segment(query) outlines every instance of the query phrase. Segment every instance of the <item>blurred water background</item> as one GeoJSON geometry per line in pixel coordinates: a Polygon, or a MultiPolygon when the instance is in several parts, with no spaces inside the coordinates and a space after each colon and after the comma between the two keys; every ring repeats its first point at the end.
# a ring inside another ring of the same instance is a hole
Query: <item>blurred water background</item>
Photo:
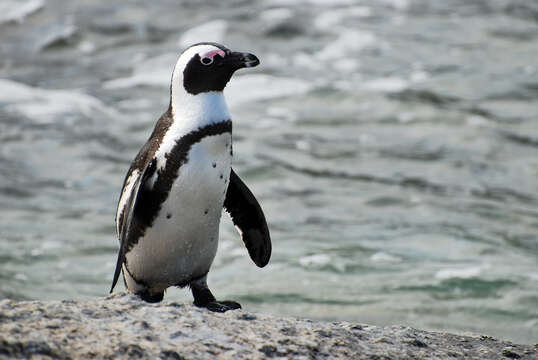
{"type": "MultiPolygon", "coordinates": [[[[270,224],[274,251],[270,267],[259,269],[251,262],[227,215],[223,216],[220,247],[208,282],[218,298],[238,299],[247,310],[325,320],[348,320],[380,325],[404,324],[420,328],[486,334],[524,343],[538,342],[538,3],[524,0],[335,0],[218,1],[4,0],[0,1],[0,299],[84,299],[108,294],[118,246],[114,231],[114,213],[122,181],[130,162],[168,104],[170,75],[177,56],[184,47],[201,40],[219,41],[235,50],[255,52],[261,60],[261,67],[238,72],[225,92],[234,118],[234,167],[258,197],[270,224]]],[[[192,301],[188,291],[170,290],[167,300],[192,301]]]]}

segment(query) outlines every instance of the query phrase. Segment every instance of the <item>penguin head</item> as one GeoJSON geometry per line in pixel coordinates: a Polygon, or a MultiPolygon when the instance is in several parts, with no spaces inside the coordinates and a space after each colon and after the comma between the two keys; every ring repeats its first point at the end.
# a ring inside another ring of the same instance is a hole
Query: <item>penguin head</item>
{"type": "Polygon", "coordinates": [[[177,92],[185,93],[191,95],[196,95],[209,92],[220,92],[224,89],[234,72],[239,69],[247,67],[253,67],[259,64],[258,58],[254,55],[249,53],[233,52],[227,48],[219,44],[206,42],[193,45],[188,48],[179,56],[173,72],[171,89],[172,93],[177,92]]]}

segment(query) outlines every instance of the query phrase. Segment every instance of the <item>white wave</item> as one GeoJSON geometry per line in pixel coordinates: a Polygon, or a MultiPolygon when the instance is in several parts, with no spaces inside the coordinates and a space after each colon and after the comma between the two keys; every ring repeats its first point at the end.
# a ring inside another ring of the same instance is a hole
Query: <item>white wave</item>
{"type": "Polygon", "coordinates": [[[58,115],[71,114],[82,114],[88,117],[93,117],[97,111],[112,116],[118,116],[114,110],[107,107],[98,99],[89,95],[80,92],[76,90],[51,90],[34,87],[6,79],[0,79],[0,104],[4,105],[7,110],[15,112],[42,123],[54,122],[58,115]]]}
{"type": "Polygon", "coordinates": [[[477,127],[487,126],[491,125],[487,118],[479,115],[470,115],[465,118],[465,124],[468,126],[473,127],[477,127]]]}
{"type": "Polygon", "coordinates": [[[291,57],[284,56],[280,54],[274,53],[264,53],[261,60],[263,68],[272,73],[274,72],[278,72],[283,69],[289,68],[290,66],[291,57]]]}
{"type": "Polygon", "coordinates": [[[93,53],[96,49],[96,44],[90,41],[84,40],[85,41],[81,41],[77,47],[82,53],[87,54],[93,53]]]}
{"type": "Polygon", "coordinates": [[[103,86],[106,89],[118,89],[129,88],[139,86],[166,87],[170,87],[171,76],[173,68],[179,54],[167,53],[152,58],[141,61],[139,64],[135,65],[132,76],[111,80],[104,83],[103,86]]]}
{"type": "Polygon", "coordinates": [[[30,0],[26,1],[14,0],[2,0],[0,3],[0,24],[8,22],[15,22],[22,23],[26,17],[36,12],[41,9],[45,6],[45,0],[30,0]]]}
{"type": "Polygon", "coordinates": [[[404,10],[408,8],[410,4],[409,5],[409,0],[383,0],[381,1],[392,7],[399,10],[404,10]]]}
{"type": "Polygon", "coordinates": [[[429,79],[429,75],[427,72],[419,70],[415,70],[417,71],[413,71],[410,76],[410,80],[415,83],[421,82],[425,81],[429,79]]]}
{"type": "Polygon", "coordinates": [[[335,61],[333,65],[335,69],[343,73],[350,73],[357,70],[360,66],[360,62],[358,59],[350,58],[345,58],[343,59],[339,59],[335,61]]]}
{"type": "Polygon", "coordinates": [[[368,90],[378,91],[383,92],[396,92],[401,91],[408,87],[408,82],[401,78],[397,77],[389,77],[385,78],[381,78],[368,81],[362,84],[362,87],[368,90]]]}
{"type": "Polygon", "coordinates": [[[311,150],[312,148],[312,146],[308,141],[304,140],[299,140],[295,142],[295,145],[298,150],[307,152],[311,150]]]}
{"type": "Polygon", "coordinates": [[[374,262],[380,262],[384,263],[391,262],[389,263],[400,262],[401,258],[384,252],[377,252],[370,256],[370,260],[374,262]]]}
{"type": "MultiPolygon", "coordinates": [[[[294,66],[307,69],[314,71],[318,71],[324,69],[324,64],[319,61],[312,61],[312,55],[304,52],[298,52],[293,55],[292,61],[294,66]]],[[[275,67],[280,67],[282,62],[279,64],[275,64],[275,67]]]]}
{"type": "Polygon", "coordinates": [[[371,9],[367,7],[363,6],[357,6],[355,7],[343,8],[339,8],[327,10],[323,12],[314,19],[314,26],[322,30],[328,30],[341,24],[345,19],[350,18],[361,18],[371,16],[371,9]]]}
{"type": "Polygon", "coordinates": [[[266,109],[266,113],[269,117],[274,118],[276,118],[280,120],[289,121],[295,121],[297,118],[297,114],[289,108],[271,106],[266,109]]]}
{"type": "Polygon", "coordinates": [[[226,32],[228,27],[228,23],[224,20],[212,20],[212,21],[205,23],[185,31],[179,40],[178,44],[183,50],[193,44],[200,42],[214,42],[221,43],[224,38],[226,32]]]}
{"type": "Polygon", "coordinates": [[[243,247],[236,247],[229,251],[229,255],[236,257],[249,257],[247,249],[243,247]]]}
{"type": "Polygon", "coordinates": [[[489,266],[472,266],[470,267],[460,268],[444,269],[437,271],[434,276],[435,278],[440,280],[444,280],[452,278],[459,278],[466,279],[475,277],[481,274],[481,272],[489,266]]]}
{"type": "Polygon", "coordinates": [[[274,8],[261,12],[259,16],[261,21],[272,24],[282,22],[288,20],[293,17],[293,11],[288,8],[274,8]]]}
{"type": "Polygon", "coordinates": [[[263,74],[253,74],[249,75],[238,76],[232,79],[226,88],[225,93],[227,101],[231,106],[237,105],[252,101],[256,101],[289,96],[295,96],[306,93],[313,88],[311,84],[303,80],[292,78],[287,78],[279,77],[263,74]]]}
{"type": "Polygon", "coordinates": [[[150,110],[155,105],[153,101],[147,98],[127,98],[129,99],[120,100],[115,103],[115,107],[120,110],[131,111],[135,111],[138,113],[150,110]]]}
{"type": "Polygon", "coordinates": [[[426,81],[429,77],[428,73],[418,70],[412,72],[408,80],[398,77],[390,77],[374,79],[369,81],[364,82],[361,86],[365,89],[370,90],[382,92],[398,92],[408,88],[410,84],[414,84],[419,83],[426,81]]]}
{"type": "Polygon", "coordinates": [[[26,281],[28,280],[28,276],[25,274],[21,272],[15,274],[14,279],[18,281],[26,281]]]}
{"type": "Polygon", "coordinates": [[[304,267],[311,267],[313,266],[318,267],[323,266],[329,264],[331,261],[331,257],[325,254],[315,254],[313,255],[305,256],[300,258],[299,261],[300,265],[304,267]]]}
{"type": "Polygon", "coordinates": [[[40,50],[46,48],[55,44],[59,42],[66,41],[73,38],[77,34],[78,28],[73,24],[71,18],[63,22],[53,24],[46,29],[42,31],[36,42],[35,46],[36,50],[40,50]]]}
{"type": "Polygon", "coordinates": [[[291,9],[287,8],[272,8],[264,11],[259,14],[259,29],[264,33],[270,33],[275,30],[278,30],[278,27],[295,26],[296,19],[294,19],[294,13],[291,9]]]}
{"type": "Polygon", "coordinates": [[[373,33],[365,31],[355,30],[348,30],[340,34],[338,38],[332,41],[324,48],[315,55],[322,60],[330,60],[335,58],[354,57],[356,52],[358,52],[363,49],[376,43],[377,39],[373,33]]]}
{"type": "Polygon", "coordinates": [[[156,68],[152,70],[147,72],[138,72],[132,76],[108,81],[103,84],[103,87],[107,89],[115,89],[130,88],[139,86],[165,87],[170,85],[171,70],[167,68],[166,69],[160,68],[156,68]]]}
{"type": "Polygon", "coordinates": [[[528,278],[533,281],[538,281],[538,272],[534,273],[531,273],[527,274],[528,278]]]}

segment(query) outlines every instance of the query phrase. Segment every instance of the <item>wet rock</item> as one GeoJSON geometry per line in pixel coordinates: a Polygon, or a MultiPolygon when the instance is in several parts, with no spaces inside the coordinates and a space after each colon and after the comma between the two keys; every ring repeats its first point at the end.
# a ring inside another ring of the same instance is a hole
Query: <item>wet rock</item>
{"type": "Polygon", "coordinates": [[[402,326],[380,327],[344,322],[325,323],[249,313],[241,310],[218,314],[191,306],[168,302],[157,304],[146,304],[136,297],[125,294],[116,294],[106,298],[83,301],[42,302],[38,301],[22,302],[5,300],[0,302],[0,350],[0,359],[25,358],[33,357],[59,359],[113,358],[126,359],[146,358],[163,359],[203,359],[226,358],[252,359],[283,358],[306,359],[389,359],[445,358],[490,359],[535,359],[538,355],[538,346],[518,345],[484,336],[462,336],[444,333],[426,332],[402,326]]]}

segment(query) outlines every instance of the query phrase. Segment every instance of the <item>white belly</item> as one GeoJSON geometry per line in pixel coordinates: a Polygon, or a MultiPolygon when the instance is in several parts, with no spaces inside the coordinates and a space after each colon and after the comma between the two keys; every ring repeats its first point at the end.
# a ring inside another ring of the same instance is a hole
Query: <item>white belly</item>
{"type": "Polygon", "coordinates": [[[231,133],[206,137],[191,147],[188,156],[188,161],[180,167],[178,177],[174,183],[171,190],[151,228],[147,228],[144,235],[126,256],[129,270],[136,279],[143,281],[154,289],[163,290],[170,286],[180,284],[201,276],[208,272],[217,251],[220,219],[229,179],[231,164],[231,133]]]}

